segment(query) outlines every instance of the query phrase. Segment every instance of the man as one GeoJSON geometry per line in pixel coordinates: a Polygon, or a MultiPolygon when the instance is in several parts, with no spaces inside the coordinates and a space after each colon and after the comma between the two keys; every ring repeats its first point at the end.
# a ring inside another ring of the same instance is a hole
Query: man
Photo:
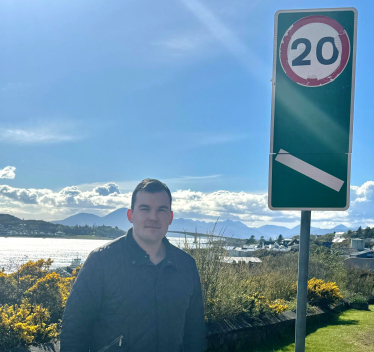
{"type": "Polygon", "coordinates": [[[171,193],[166,185],[155,179],[145,179],[135,189],[132,196],[131,207],[127,213],[128,220],[134,225],[127,234],[91,252],[79,273],[66,304],[62,324],[61,339],[61,352],[111,352],[115,351],[138,352],[200,352],[204,350],[204,319],[203,304],[200,281],[195,262],[189,255],[169,243],[165,236],[173,218],[171,193]]]}

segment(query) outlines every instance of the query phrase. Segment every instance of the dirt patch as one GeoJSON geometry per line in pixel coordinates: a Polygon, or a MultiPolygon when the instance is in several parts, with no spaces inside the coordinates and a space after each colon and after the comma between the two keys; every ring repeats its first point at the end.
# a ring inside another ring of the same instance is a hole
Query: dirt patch
{"type": "Polygon", "coordinates": [[[374,346],[374,331],[364,331],[366,332],[359,333],[356,337],[356,341],[363,345],[364,346],[374,346]]]}

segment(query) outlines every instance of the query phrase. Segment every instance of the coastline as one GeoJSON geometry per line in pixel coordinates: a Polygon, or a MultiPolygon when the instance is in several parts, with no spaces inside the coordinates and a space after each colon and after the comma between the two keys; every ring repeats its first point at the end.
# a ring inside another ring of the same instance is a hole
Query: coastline
{"type": "Polygon", "coordinates": [[[99,237],[90,235],[70,236],[38,236],[32,235],[34,236],[26,235],[18,235],[16,236],[0,236],[0,238],[41,238],[46,239],[44,238],[59,239],[79,239],[98,240],[106,240],[110,241],[116,239],[116,238],[103,237],[99,237]]]}

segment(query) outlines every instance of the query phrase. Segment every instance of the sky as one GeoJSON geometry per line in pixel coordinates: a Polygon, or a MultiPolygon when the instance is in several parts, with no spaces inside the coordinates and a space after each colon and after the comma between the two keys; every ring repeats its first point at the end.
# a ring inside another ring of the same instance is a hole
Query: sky
{"type": "Polygon", "coordinates": [[[300,211],[270,211],[267,205],[271,112],[271,88],[274,30],[274,15],[277,10],[317,8],[355,7],[358,11],[358,30],[351,183],[351,205],[348,211],[312,211],[312,225],[320,227],[332,227],[339,224],[350,226],[374,226],[374,142],[372,134],[374,127],[372,96],[373,62],[374,2],[361,0],[342,1],[242,0],[140,0],[87,1],[7,0],[0,2],[0,212],[28,219],[59,220],[80,212],[92,213],[103,216],[118,208],[129,207],[132,189],[144,178],[157,178],[166,183],[172,191],[174,216],[209,221],[230,219],[254,227],[270,224],[292,227],[300,222],[300,211]]]}

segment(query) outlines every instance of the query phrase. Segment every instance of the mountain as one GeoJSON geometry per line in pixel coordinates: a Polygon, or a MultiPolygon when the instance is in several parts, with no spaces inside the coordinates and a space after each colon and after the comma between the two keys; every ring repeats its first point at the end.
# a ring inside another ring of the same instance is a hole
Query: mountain
{"type": "MultiPolygon", "coordinates": [[[[329,233],[340,232],[346,232],[349,228],[344,225],[340,224],[342,225],[338,225],[333,228],[329,229],[323,228],[311,227],[310,231],[311,235],[324,235],[329,233]]],[[[300,225],[298,225],[291,229],[287,229],[287,231],[281,232],[282,236],[286,238],[291,238],[292,236],[299,235],[300,233],[300,225]]],[[[350,228],[352,231],[357,230],[357,228],[350,228]]]]}
{"type": "MultiPolygon", "coordinates": [[[[250,227],[239,221],[226,220],[215,223],[181,218],[175,218],[169,228],[170,231],[180,231],[204,233],[210,233],[215,226],[215,233],[230,237],[243,238],[247,239],[254,235],[257,240],[263,235],[266,240],[270,237],[275,238],[281,234],[285,238],[289,238],[300,233],[300,224],[291,229],[283,226],[269,225],[265,225],[258,228],[250,227]]],[[[105,225],[119,228],[126,231],[131,227],[131,223],[127,219],[126,212],[127,208],[120,208],[102,217],[93,214],[83,213],[77,214],[60,221],[53,221],[53,223],[71,226],[79,225],[82,226],[105,225]]],[[[326,229],[311,227],[311,234],[321,235],[341,231],[345,232],[349,229],[343,225],[338,225],[331,229],[326,229]]]]}
{"type": "Polygon", "coordinates": [[[99,222],[102,218],[96,215],[88,213],[80,213],[75,215],[74,215],[67,218],[63,220],[57,221],[50,221],[55,224],[59,224],[69,226],[73,226],[77,225],[84,226],[87,224],[88,226],[92,226],[94,224],[98,225],[102,225],[103,224],[99,222]]]}
{"type": "Polygon", "coordinates": [[[128,220],[127,217],[127,208],[121,208],[116,210],[101,218],[105,225],[114,227],[116,226],[119,228],[127,231],[132,225],[128,220]]]}
{"type": "Polygon", "coordinates": [[[259,239],[263,234],[255,228],[248,227],[240,221],[236,221],[228,220],[215,223],[216,222],[211,222],[197,221],[186,219],[181,218],[179,219],[174,219],[172,223],[169,228],[169,230],[174,231],[184,231],[188,232],[209,233],[215,229],[215,234],[221,234],[226,237],[249,238],[253,235],[259,239]]]}
{"type": "Polygon", "coordinates": [[[78,225],[83,226],[87,225],[90,226],[96,225],[99,226],[104,225],[113,227],[117,227],[123,230],[127,231],[131,227],[131,223],[127,219],[126,213],[128,209],[124,208],[120,208],[112,212],[105,216],[101,217],[93,214],[85,213],[80,213],[69,217],[63,220],[56,221],[52,221],[52,223],[57,224],[72,226],[78,225]]]}
{"type": "Polygon", "coordinates": [[[273,238],[278,237],[281,233],[284,238],[284,233],[290,230],[289,228],[283,226],[269,225],[264,225],[258,228],[258,229],[265,237],[268,236],[272,237],[273,238]]]}
{"type": "MultiPolygon", "coordinates": [[[[239,221],[233,221],[229,220],[218,222],[217,224],[214,222],[196,221],[188,219],[178,218],[180,219],[174,219],[168,230],[173,231],[180,231],[204,233],[210,233],[215,226],[215,234],[221,234],[228,237],[249,238],[253,235],[258,239],[264,234],[255,228],[248,227],[239,221]]],[[[102,217],[92,214],[82,213],[71,216],[63,220],[55,221],[51,223],[73,226],[77,225],[84,226],[103,225],[115,227],[116,226],[121,229],[126,231],[131,227],[131,223],[127,219],[126,213],[128,209],[124,208],[120,208],[102,217]]]]}
{"type": "MultiPolygon", "coordinates": [[[[331,229],[332,230],[336,232],[347,232],[347,231],[349,228],[344,225],[340,224],[342,225],[338,225],[331,229]]],[[[351,227],[351,230],[357,230],[358,228],[359,227],[352,229],[351,227]]]]}

